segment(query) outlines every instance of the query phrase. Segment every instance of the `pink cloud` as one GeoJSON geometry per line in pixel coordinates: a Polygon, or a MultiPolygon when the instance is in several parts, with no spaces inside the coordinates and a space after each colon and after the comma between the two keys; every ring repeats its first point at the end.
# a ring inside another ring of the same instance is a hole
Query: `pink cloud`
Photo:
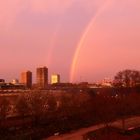
{"type": "Polygon", "coordinates": [[[34,13],[51,13],[56,14],[61,13],[59,14],[63,13],[69,8],[76,2],[88,11],[92,12],[96,8],[97,8],[102,4],[108,0],[100,0],[96,1],[88,0],[90,1],[82,0],[77,0],[79,1],[71,0],[31,0],[27,1],[23,0],[3,0],[5,1],[0,1],[0,25],[1,29],[7,29],[13,26],[11,25],[14,23],[17,16],[17,15],[25,9],[28,8],[28,10],[29,10],[34,13]]]}
{"type": "Polygon", "coordinates": [[[0,28],[4,30],[6,29],[7,30],[10,28],[15,21],[16,18],[20,11],[22,11],[26,6],[25,4],[27,3],[23,0],[11,0],[13,1],[9,0],[4,0],[6,1],[0,1],[0,14],[1,12],[0,17],[0,28]]]}
{"type": "Polygon", "coordinates": [[[75,0],[30,0],[31,10],[34,12],[47,13],[47,12],[51,13],[49,12],[56,13],[61,13],[65,11],[65,10],[71,6],[74,1],[75,0]]]}
{"type": "Polygon", "coordinates": [[[62,0],[31,0],[27,1],[23,0],[3,0],[5,1],[0,1],[0,30],[7,31],[11,28],[15,21],[18,15],[21,12],[27,8],[34,13],[51,13],[49,12],[56,13],[61,13],[65,11],[65,9],[66,9],[72,4],[74,0],[66,0],[68,1],[62,0]]]}

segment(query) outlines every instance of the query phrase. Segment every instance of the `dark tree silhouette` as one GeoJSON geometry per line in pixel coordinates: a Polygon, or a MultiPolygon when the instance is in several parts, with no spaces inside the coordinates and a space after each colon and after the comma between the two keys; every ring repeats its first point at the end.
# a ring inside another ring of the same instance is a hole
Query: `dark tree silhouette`
{"type": "Polygon", "coordinates": [[[16,108],[16,112],[18,116],[20,116],[23,122],[23,127],[24,125],[25,117],[29,115],[30,111],[30,110],[29,106],[28,101],[25,95],[20,95],[18,98],[18,99],[15,106],[16,108]]]}
{"type": "Polygon", "coordinates": [[[36,126],[37,125],[38,125],[47,110],[46,106],[47,104],[47,96],[40,91],[35,91],[33,92],[28,95],[28,100],[30,109],[30,113],[33,118],[33,120],[36,126]]]}
{"type": "Polygon", "coordinates": [[[25,95],[20,95],[18,98],[17,102],[16,103],[16,110],[18,114],[19,115],[24,118],[25,116],[29,114],[29,104],[28,103],[25,95]]]}
{"type": "Polygon", "coordinates": [[[132,70],[124,70],[119,72],[118,72],[114,78],[114,85],[120,87],[134,87],[138,85],[139,83],[140,85],[140,71],[132,70]]]}
{"type": "Polygon", "coordinates": [[[2,125],[2,121],[3,123],[4,124],[7,117],[9,113],[10,109],[10,104],[8,100],[8,98],[7,100],[4,96],[0,101],[0,122],[2,125]]]}
{"type": "Polygon", "coordinates": [[[94,112],[97,114],[95,114],[99,120],[99,121],[104,123],[105,127],[108,127],[112,121],[116,118],[116,102],[115,98],[114,98],[107,96],[100,96],[96,97],[96,100],[94,104],[95,104],[96,111],[94,112]]]}

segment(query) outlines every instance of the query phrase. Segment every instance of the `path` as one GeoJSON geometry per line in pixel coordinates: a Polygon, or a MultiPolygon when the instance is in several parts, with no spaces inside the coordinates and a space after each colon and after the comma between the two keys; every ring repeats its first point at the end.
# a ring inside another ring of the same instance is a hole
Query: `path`
{"type": "MultiPolygon", "coordinates": [[[[96,125],[86,128],[82,128],[74,132],[72,132],[64,134],[57,136],[52,136],[48,138],[44,139],[45,140],[83,140],[83,135],[91,131],[95,131],[96,130],[104,127],[104,125],[102,124],[98,124],[100,125],[96,125]]],[[[126,119],[126,126],[129,127],[133,127],[138,126],[136,127],[140,126],[140,117],[134,117],[132,118],[133,117],[126,119]]],[[[122,125],[122,121],[120,120],[114,122],[113,121],[112,126],[120,127],[120,129],[122,125]]]]}

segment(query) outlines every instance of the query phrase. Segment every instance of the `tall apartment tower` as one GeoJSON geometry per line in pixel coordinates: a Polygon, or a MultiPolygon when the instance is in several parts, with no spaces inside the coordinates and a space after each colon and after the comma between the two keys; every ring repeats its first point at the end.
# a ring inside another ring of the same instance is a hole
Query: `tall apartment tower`
{"type": "Polygon", "coordinates": [[[58,74],[54,74],[52,75],[51,76],[51,84],[59,84],[60,82],[60,75],[58,74]]]}
{"type": "Polygon", "coordinates": [[[20,83],[24,84],[27,88],[31,88],[32,86],[32,72],[28,71],[24,72],[22,72],[21,75],[20,83]]]}
{"type": "Polygon", "coordinates": [[[38,68],[37,68],[36,72],[36,76],[37,80],[36,78],[37,82],[36,80],[38,88],[45,89],[47,87],[48,83],[48,68],[46,67],[40,67],[38,68]]]}

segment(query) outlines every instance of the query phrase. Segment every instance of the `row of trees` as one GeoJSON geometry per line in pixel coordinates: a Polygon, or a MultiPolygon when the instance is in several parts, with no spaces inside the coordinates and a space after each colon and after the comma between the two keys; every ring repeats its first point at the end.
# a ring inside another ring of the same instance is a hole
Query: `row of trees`
{"type": "Polygon", "coordinates": [[[0,119],[1,129],[6,126],[8,121],[7,117],[11,115],[11,111],[23,121],[20,124],[21,129],[25,127],[36,128],[45,127],[49,134],[51,134],[59,131],[63,132],[69,130],[74,129],[85,126],[90,125],[101,122],[107,126],[114,120],[120,118],[123,120],[123,127],[125,128],[124,122],[125,118],[131,115],[140,115],[140,95],[132,93],[127,95],[122,93],[117,96],[111,96],[107,94],[90,96],[89,94],[79,93],[73,94],[75,93],[68,93],[56,95],[57,94],[45,94],[40,91],[37,91],[21,95],[15,100],[15,104],[12,103],[4,97],[0,101],[0,119]],[[30,118],[30,123],[26,124],[26,118],[30,118]]]}

